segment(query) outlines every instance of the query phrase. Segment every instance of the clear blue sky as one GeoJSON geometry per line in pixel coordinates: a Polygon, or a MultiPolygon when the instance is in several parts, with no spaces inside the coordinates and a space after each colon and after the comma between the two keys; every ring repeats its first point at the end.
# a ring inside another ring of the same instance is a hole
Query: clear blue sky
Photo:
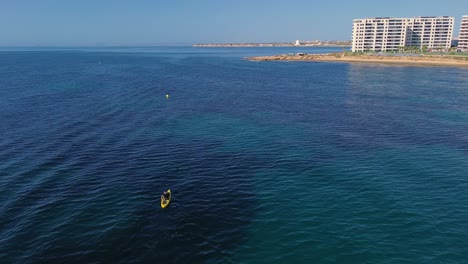
{"type": "Polygon", "coordinates": [[[35,45],[187,45],[195,43],[218,42],[266,42],[304,40],[347,40],[351,38],[352,19],[381,16],[400,17],[429,16],[447,15],[455,17],[455,28],[454,35],[458,36],[461,15],[468,15],[468,0],[426,1],[396,0],[386,1],[340,0],[342,1],[283,0],[111,0],[0,0],[0,46],[35,45]]]}

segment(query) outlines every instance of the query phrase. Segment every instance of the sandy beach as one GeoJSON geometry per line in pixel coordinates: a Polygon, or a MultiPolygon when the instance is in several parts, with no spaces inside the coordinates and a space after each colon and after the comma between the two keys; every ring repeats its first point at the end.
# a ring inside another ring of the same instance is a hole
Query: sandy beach
{"type": "Polygon", "coordinates": [[[316,61],[337,62],[378,63],[404,65],[437,66],[453,66],[468,67],[468,56],[434,55],[410,56],[393,56],[371,55],[361,55],[363,54],[356,55],[344,53],[332,53],[330,54],[315,54],[287,55],[285,54],[281,55],[267,56],[249,57],[248,60],[257,61],[316,61]]]}

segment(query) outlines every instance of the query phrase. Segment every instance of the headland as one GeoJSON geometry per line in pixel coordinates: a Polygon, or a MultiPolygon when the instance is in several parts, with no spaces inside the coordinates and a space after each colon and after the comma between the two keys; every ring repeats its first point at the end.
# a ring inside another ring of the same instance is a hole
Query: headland
{"type": "Polygon", "coordinates": [[[344,52],[342,53],[316,54],[306,54],[302,53],[277,55],[271,56],[260,56],[247,58],[248,60],[255,61],[306,61],[329,62],[339,62],[362,63],[376,63],[401,65],[438,66],[455,66],[468,67],[468,55],[448,55],[444,54],[438,55],[430,55],[392,54],[364,54],[358,53],[344,52]]]}
{"type": "Polygon", "coordinates": [[[200,43],[191,45],[194,47],[314,47],[318,46],[327,47],[351,47],[351,41],[334,41],[318,40],[313,41],[307,41],[285,42],[280,42],[258,43],[200,43]]]}

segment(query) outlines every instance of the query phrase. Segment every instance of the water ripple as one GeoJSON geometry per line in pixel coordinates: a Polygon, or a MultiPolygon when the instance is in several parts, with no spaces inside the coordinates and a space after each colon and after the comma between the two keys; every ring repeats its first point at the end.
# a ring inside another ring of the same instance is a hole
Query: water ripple
{"type": "Polygon", "coordinates": [[[251,63],[229,53],[183,49],[170,52],[72,52],[0,53],[0,111],[0,160],[0,258],[6,263],[160,263],[269,263],[274,262],[327,263],[462,263],[467,254],[468,184],[465,173],[468,169],[466,127],[468,104],[465,70],[453,68],[440,77],[440,68],[426,68],[353,65],[342,63],[251,63]],[[159,195],[169,187],[174,195],[170,206],[162,211],[159,207],[159,195]]]}

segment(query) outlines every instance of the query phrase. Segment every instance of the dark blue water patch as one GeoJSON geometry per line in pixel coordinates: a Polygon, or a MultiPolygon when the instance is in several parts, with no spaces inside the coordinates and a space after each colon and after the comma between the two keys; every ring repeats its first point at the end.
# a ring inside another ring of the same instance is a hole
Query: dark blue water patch
{"type": "MultiPolygon", "coordinates": [[[[249,181],[250,168],[258,165],[255,158],[238,153],[209,153],[214,145],[207,143],[197,146],[197,142],[187,143],[167,140],[159,144],[154,144],[148,149],[148,141],[119,147],[117,151],[107,154],[89,152],[85,147],[68,154],[93,157],[99,160],[83,160],[76,166],[81,168],[73,173],[64,173],[58,170],[55,176],[47,175],[44,182],[29,191],[23,191],[16,202],[5,209],[10,217],[4,219],[2,226],[8,229],[14,226],[13,219],[24,219],[20,226],[26,227],[36,225],[52,232],[55,238],[51,241],[50,234],[42,230],[5,236],[4,244],[6,252],[16,252],[15,241],[30,241],[21,250],[22,254],[15,254],[5,259],[9,261],[58,262],[100,262],[105,261],[131,262],[172,260],[186,262],[202,262],[206,260],[225,256],[243,240],[245,229],[253,214],[254,192],[249,181]],[[167,211],[159,208],[158,197],[167,187],[174,191],[174,199],[167,211]],[[45,209],[29,217],[24,214],[23,208],[46,205],[45,209]],[[65,202],[66,206],[61,205],[60,201],[65,202]]],[[[23,177],[38,178],[60,164],[60,160],[55,159],[36,168],[23,177]]]]}

